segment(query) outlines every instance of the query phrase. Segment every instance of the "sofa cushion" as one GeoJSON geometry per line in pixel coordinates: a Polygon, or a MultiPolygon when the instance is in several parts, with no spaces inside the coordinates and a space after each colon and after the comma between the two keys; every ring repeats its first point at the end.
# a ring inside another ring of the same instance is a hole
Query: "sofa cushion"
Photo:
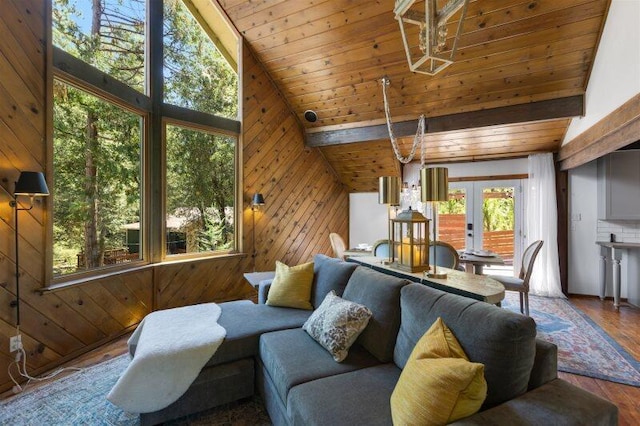
{"type": "Polygon", "coordinates": [[[272,281],[266,304],[272,306],[295,308],[309,310],[314,309],[310,302],[311,296],[311,291],[314,274],[314,266],[313,262],[306,263],[294,266],[289,266],[281,262],[276,261],[275,277],[272,281]]]}
{"type": "Polygon", "coordinates": [[[472,415],[479,410],[486,396],[487,385],[483,375],[483,364],[469,362],[458,341],[439,317],[415,346],[392,394],[390,403],[394,424],[445,424],[472,415]]]}
{"type": "Polygon", "coordinates": [[[382,362],[390,362],[393,358],[393,353],[400,322],[400,289],[408,284],[407,280],[380,273],[361,266],[352,274],[342,297],[368,307],[373,312],[369,323],[359,337],[357,341],[382,362]]]}
{"type": "Polygon", "coordinates": [[[266,305],[259,305],[247,300],[219,303],[222,311],[218,322],[227,332],[225,339],[207,365],[215,365],[248,357],[256,356],[258,352],[260,335],[266,332],[301,327],[310,315],[311,311],[289,308],[274,307],[266,305]]]}
{"type": "Polygon", "coordinates": [[[447,293],[415,283],[403,287],[401,294],[402,319],[394,353],[394,361],[400,368],[404,368],[410,354],[417,342],[436,319],[440,316],[457,338],[461,346],[471,361],[484,364],[488,390],[484,408],[496,405],[526,392],[536,350],[536,327],[533,319],[500,308],[486,303],[447,293]]]}
{"type": "Polygon", "coordinates": [[[315,309],[321,304],[325,297],[331,290],[335,291],[336,295],[342,297],[345,288],[352,274],[358,265],[346,262],[336,258],[332,258],[322,254],[316,254],[313,259],[314,265],[314,276],[311,297],[311,303],[315,309]]]}
{"type": "Polygon", "coordinates": [[[366,326],[371,316],[371,312],[366,306],[340,298],[332,289],[322,303],[312,314],[302,327],[309,335],[329,352],[337,363],[345,359],[349,349],[366,326]]]}
{"type": "Polygon", "coordinates": [[[295,425],[324,425],[341,426],[364,425],[370,426],[383,425],[387,426],[392,424],[391,413],[389,399],[400,374],[400,370],[392,363],[388,363],[343,374],[336,375],[304,383],[294,387],[290,390],[287,400],[287,408],[290,424],[295,425]]]}
{"type": "Polygon", "coordinates": [[[378,364],[378,361],[360,346],[354,345],[343,362],[337,364],[330,354],[314,340],[301,328],[265,333],[260,339],[260,360],[264,369],[270,377],[279,396],[283,402],[287,401],[287,394],[293,386],[320,378],[348,372],[378,364]]]}
{"type": "Polygon", "coordinates": [[[453,423],[458,426],[512,425],[516,424],[525,425],[552,425],[573,426],[596,425],[618,425],[618,407],[609,401],[571,384],[561,379],[555,379],[517,398],[510,400],[496,407],[481,412],[453,423]]]}

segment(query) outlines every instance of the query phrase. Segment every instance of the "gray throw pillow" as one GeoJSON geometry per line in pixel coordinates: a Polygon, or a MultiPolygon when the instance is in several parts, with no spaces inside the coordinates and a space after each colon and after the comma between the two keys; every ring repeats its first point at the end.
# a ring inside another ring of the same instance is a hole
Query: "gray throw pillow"
{"type": "Polygon", "coordinates": [[[323,302],[312,314],[304,324],[303,329],[332,355],[335,361],[340,362],[346,358],[350,347],[367,325],[372,314],[370,310],[365,306],[342,299],[332,290],[326,296],[323,302]]]}

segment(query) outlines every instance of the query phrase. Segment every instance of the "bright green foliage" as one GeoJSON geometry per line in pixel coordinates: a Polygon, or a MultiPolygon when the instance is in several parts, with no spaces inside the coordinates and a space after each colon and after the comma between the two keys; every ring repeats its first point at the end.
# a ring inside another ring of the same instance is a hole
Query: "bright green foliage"
{"type": "Polygon", "coordinates": [[[449,189],[449,200],[444,202],[438,202],[438,214],[466,214],[466,207],[464,195],[465,195],[464,190],[458,189],[449,189]]]}
{"type": "Polygon", "coordinates": [[[199,243],[196,247],[187,243],[187,251],[204,251],[226,249],[233,240],[233,230],[232,223],[225,219],[225,207],[232,207],[234,203],[234,188],[233,184],[234,174],[235,139],[225,136],[197,131],[175,126],[167,126],[166,148],[167,164],[167,214],[178,212],[182,216],[187,218],[189,223],[207,234],[214,228],[222,233],[219,239],[209,238],[209,246],[199,243]]]}
{"type": "Polygon", "coordinates": [[[164,102],[199,111],[235,119],[237,115],[237,77],[221,54],[180,0],[165,0],[164,7],[165,22],[164,43],[164,75],[165,79],[164,90],[164,102]]]}
{"type": "Polygon", "coordinates": [[[204,217],[204,222],[202,227],[199,231],[197,237],[197,251],[225,250],[232,248],[232,242],[225,236],[229,231],[225,225],[225,221],[220,218],[217,214],[212,214],[212,211],[206,211],[204,217]]]}
{"type": "Polygon", "coordinates": [[[145,21],[146,9],[144,0],[100,0],[98,9],[93,8],[93,0],[53,0],[53,44],[144,94],[145,82],[144,68],[145,64],[145,21]]]}
{"type": "Polygon", "coordinates": [[[514,210],[515,206],[513,194],[513,187],[499,187],[497,188],[491,188],[483,190],[484,199],[482,208],[483,216],[483,228],[485,232],[514,230],[514,210]]]}
{"type": "Polygon", "coordinates": [[[122,247],[124,243],[122,227],[125,223],[139,221],[141,173],[140,155],[141,145],[141,121],[140,117],[56,80],[54,107],[54,182],[55,186],[54,209],[54,273],[74,272],[78,262],[76,255],[86,249],[85,231],[90,222],[98,229],[97,244],[101,251],[122,247]],[[87,144],[87,115],[99,118],[92,122],[96,136],[96,144],[87,144]],[[90,155],[96,170],[88,170],[86,162],[90,155]],[[98,211],[95,219],[91,209],[92,204],[98,211]]]}
{"type": "MultiPolygon", "coordinates": [[[[54,86],[54,230],[54,275],[75,272],[79,263],[86,269],[103,266],[110,251],[126,249],[123,225],[142,221],[144,123],[142,117],[56,79],[54,86]]],[[[234,206],[235,138],[178,127],[167,126],[167,215],[183,212],[187,217],[197,210],[195,222],[191,221],[189,229],[197,235],[206,235],[207,244],[198,243],[199,251],[227,249],[234,245],[233,214],[227,214],[234,206]]],[[[145,30],[146,2],[142,0],[53,0],[53,44],[142,93],[145,89],[145,30]]],[[[187,108],[233,118],[237,116],[237,77],[180,1],[165,0],[165,101],[187,108]]]]}

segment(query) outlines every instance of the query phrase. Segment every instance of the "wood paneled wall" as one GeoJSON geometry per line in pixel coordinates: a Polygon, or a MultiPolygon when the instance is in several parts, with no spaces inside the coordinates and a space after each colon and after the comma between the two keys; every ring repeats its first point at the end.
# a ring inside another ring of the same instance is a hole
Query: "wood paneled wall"
{"type": "MultiPolygon", "coordinates": [[[[244,255],[161,264],[41,294],[38,290],[45,286],[46,223],[50,205],[48,200],[28,212],[20,212],[21,326],[30,374],[38,374],[120,335],[133,328],[151,310],[204,302],[256,297],[255,292],[242,278],[242,273],[252,270],[252,214],[249,203],[254,192],[262,192],[267,203],[255,216],[256,270],[271,270],[276,259],[291,264],[307,261],[316,253],[331,254],[328,234],[333,231],[348,237],[348,194],[316,148],[304,148],[302,129],[280,94],[253,55],[246,48],[243,60],[243,203],[244,255]]],[[[45,136],[46,82],[45,0],[3,0],[0,18],[0,186],[0,226],[0,393],[12,387],[6,368],[12,360],[9,351],[9,337],[15,334],[15,308],[9,306],[15,298],[15,262],[13,212],[8,205],[14,182],[22,170],[45,170],[47,165],[45,136]]]]}
{"type": "MultiPolygon", "coordinates": [[[[261,192],[265,198],[265,207],[256,213],[255,221],[256,249],[258,253],[256,260],[257,270],[271,269],[276,259],[292,264],[309,260],[314,253],[330,253],[329,232],[336,232],[348,239],[348,194],[317,149],[304,147],[304,132],[264,69],[245,47],[243,108],[244,120],[244,196],[247,203],[254,192],[261,192]]],[[[252,223],[249,209],[245,236],[250,237],[252,223]]],[[[246,238],[246,251],[251,252],[251,238],[246,238]]]]}

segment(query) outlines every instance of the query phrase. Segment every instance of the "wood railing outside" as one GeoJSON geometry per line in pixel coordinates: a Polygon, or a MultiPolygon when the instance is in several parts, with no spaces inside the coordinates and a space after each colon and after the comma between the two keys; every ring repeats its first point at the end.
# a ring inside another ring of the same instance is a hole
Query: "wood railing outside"
{"type": "MultiPolygon", "coordinates": [[[[130,253],[128,248],[117,249],[105,250],[103,260],[103,265],[110,265],[129,262],[137,260],[141,257],[139,253],[130,253]]],[[[77,265],[78,269],[85,268],[85,258],[84,253],[77,253],[77,265]]]]}
{"type": "MultiPolygon", "coordinates": [[[[438,217],[439,239],[448,243],[458,250],[466,248],[465,238],[466,232],[466,216],[463,214],[440,214],[438,217]]],[[[502,257],[507,265],[513,264],[514,254],[514,230],[507,230],[505,231],[485,231],[483,234],[484,245],[481,249],[493,251],[502,257]]],[[[475,248],[480,250],[480,247],[475,248]]]]}

